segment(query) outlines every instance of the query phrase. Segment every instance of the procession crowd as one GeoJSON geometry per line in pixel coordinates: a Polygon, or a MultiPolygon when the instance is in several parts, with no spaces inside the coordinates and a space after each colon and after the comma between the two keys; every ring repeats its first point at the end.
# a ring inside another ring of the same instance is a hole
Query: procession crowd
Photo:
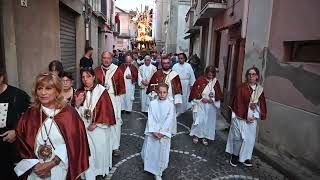
{"type": "MultiPolygon", "coordinates": [[[[63,71],[63,64],[59,61],[52,61],[48,67],[48,72],[40,73],[34,80],[34,85],[31,92],[32,98],[25,92],[8,84],[5,70],[0,70],[0,177],[6,179],[50,179],[54,180],[69,179],[83,179],[92,180],[99,176],[107,176],[112,167],[112,157],[121,156],[120,144],[122,120],[121,115],[131,113],[135,94],[135,89],[139,87],[141,102],[141,110],[148,118],[145,128],[145,137],[141,153],[142,160],[144,164],[144,170],[153,174],[157,180],[162,178],[162,174],[169,164],[171,137],[177,133],[177,117],[191,109],[193,117],[193,122],[190,133],[191,141],[195,144],[203,144],[205,149],[210,142],[215,140],[216,116],[223,101],[223,96],[219,82],[216,77],[216,68],[210,65],[201,71],[199,59],[196,55],[188,58],[184,53],[176,54],[162,54],[155,51],[143,55],[138,52],[102,52],[101,57],[101,64],[93,68],[92,47],[87,47],[83,57],[80,61],[80,70],[81,86],[77,88],[72,87],[75,80],[72,73],[63,71]]],[[[250,67],[246,73],[246,81],[237,88],[232,105],[232,117],[226,150],[230,155],[230,165],[235,166],[242,164],[246,166],[252,166],[251,159],[256,135],[257,121],[266,119],[266,105],[263,88],[259,83],[260,72],[256,67],[250,67]]]]}

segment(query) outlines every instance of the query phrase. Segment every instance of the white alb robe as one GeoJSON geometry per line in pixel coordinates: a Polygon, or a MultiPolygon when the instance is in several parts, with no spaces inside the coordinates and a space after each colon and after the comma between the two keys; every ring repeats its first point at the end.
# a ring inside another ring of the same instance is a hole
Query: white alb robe
{"type": "MultiPolygon", "coordinates": [[[[210,140],[214,140],[215,138],[216,121],[217,115],[217,109],[220,108],[220,101],[215,101],[214,97],[210,99],[212,99],[214,103],[211,104],[207,103],[205,104],[201,102],[201,99],[199,100],[196,99],[192,101],[193,119],[193,123],[191,129],[190,136],[195,136],[199,138],[205,138],[210,140]]],[[[202,93],[202,98],[208,98],[209,100],[209,93],[212,92],[215,96],[215,92],[214,87],[217,80],[215,79],[209,82],[205,88],[202,93]]]]}
{"type": "Polygon", "coordinates": [[[112,79],[112,78],[118,67],[117,65],[111,64],[105,74],[105,87],[109,87],[108,90],[109,95],[112,102],[113,107],[115,115],[116,121],[116,125],[109,127],[111,128],[112,144],[111,150],[114,150],[119,149],[120,144],[121,130],[122,123],[121,112],[121,100],[123,97],[124,96],[116,95],[115,94],[112,79]]]}
{"type": "MultiPolygon", "coordinates": [[[[89,165],[89,169],[85,172],[85,176],[87,180],[95,179],[96,175],[100,175],[104,176],[109,174],[109,168],[112,168],[112,144],[111,129],[108,125],[98,124],[96,128],[92,131],[88,131],[87,129],[91,123],[93,119],[86,119],[84,116],[84,112],[87,107],[81,105],[77,110],[85,124],[89,145],[90,150],[89,165]]],[[[89,90],[86,94],[85,100],[83,104],[85,105],[89,102],[92,95],[91,105],[90,109],[92,113],[97,103],[105,89],[102,85],[98,84],[91,93],[89,90]]]]}
{"type": "MultiPolygon", "coordinates": [[[[42,105],[43,112],[47,114],[47,119],[45,119],[40,131],[38,133],[36,137],[35,149],[35,153],[38,159],[24,159],[20,161],[14,169],[17,175],[20,176],[30,169],[38,163],[44,163],[43,160],[38,157],[38,150],[40,146],[44,144],[43,139],[47,139],[46,131],[44,126],[46,126],[47,130],[50,128],[51,123],[53,123],[49,136],[51,141],[54,148],[53,153],[50,159],[46,160],[45,162],[49,162],[57,155],[62,161],[58,165],[51,169],[51,176],[45,179],[46,180],[66,179],[67,172],[68,168],[68,158],[66,146],[63,136],[62,136],[58,127],[51,117],[52,117],[61,110],[56,110],[47,108],[42,105]],[[42,137],[41,135],[42,132],[42,137]]],[[[43,180],[34,173],[33,172],[28,176],[28,180],[43,180]]],[[[49,143],[51,142],[46,142],[49,143]]]]}
{"type": "Polygon", "coordinates": [[[126,93],[122,99],[121,100],[121,108],[122,110],[131,112],[132,111],[132,107],[134,99],[135,84],[132,84],[132,79],[127,79],[126,77],[127,75],[131,75],[131,71],[129,67],[127,67],[124,73],[124,81],[125,83],[126,93]]]}
{"type": "MultiPolygon", "coordinates": [[[[167,75],[164,82],[169,86],[168,90],[168,94],[167,99],[173,102],[175,106],[176,105],[179,104],[180,107],[182,103],[182,95],[180,94],[173,95],[172,84],[171,82],[174,77],[179,76],[177,72],[171,70],[169,71],[164,71],[165,75],[166,73],[167,75]]],[[[172,131],[172,134],[176,134],[177,132],[177,115],[174,120],[172,131]]],[[[157,97],[157,96],[156,92],[152,91],[149,95],[150,95],[152,99],[156,99],[157,97]]],[[[174,111],[176,114],[176,106],[173,107],[175,107],[174,111]]]]}
{"type": "Polygon", "coordinates": [[[144,80],[150,81],[150,80],[153,75],[157,70],[157,69],[154,65],[150,64],[151,65],[147,66],[145,64],[139,67],[138,78],[138,85],[140,86],[141,104],[141,111],[143,112],[147,112],[149,107],[150,99],[148,95],[146,94],[147,86],[144,86],[141,82],[144,80]]]}
{"type": "MultiPolygon", "coordinates": [[[[234,155],[239,156],[239,162],[244,162],[245,160],[249,160],[252,158],[252,154],[254,147],[256,137],[256,133],[257,121],[255,121],[252,123],[247,123],[246,120],[242,120],[241,118],[237,117],[235,113],[233,111],[232,113],[232,117],[230,129],[227,142],[226,148],[226,152],[227,152],[234,155]]],[[[248,117],[255,117],[256,119],[260,119],[260,109],[258,105],[255,111],[252,111],[249,106],[248,109],[248,117]]]]}
{"type": "Polygon", "coordinates": [[[174,105],[171,100],[164,100],[162,101],[157,99],[150,102],[148,113],[148,120],[146,125],[145,134],[145,138],[141,154],[144,164],[144,170],[158,176],[162,176],[163,171],[168,167],[170,150],[172,130],[173,125],[175,116],[175,112],[174,105]],[[153,137],[153,132],[159,132],[165,136],[159,140],[158,140],[153,137]]]}
{"type": "Polygon", "coordinates": [[[187,111],[187,110],[191,108],[191,104],[188,102],[189,94],[190,96],[191,85],[192,87],[195,81],[195,77],[194,72],[190,64],[186,62],[183,64],[177,63],[173,66],[172,70],[176,71],[179,75],[181,81],[182,89],[182,103],[178,108],[177,106],[177,111],[178,115],[183,113],[187,111]]]}

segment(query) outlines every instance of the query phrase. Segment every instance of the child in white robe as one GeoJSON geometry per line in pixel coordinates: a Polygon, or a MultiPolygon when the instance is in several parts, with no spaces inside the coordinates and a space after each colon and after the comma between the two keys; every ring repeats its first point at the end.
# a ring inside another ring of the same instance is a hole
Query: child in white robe
{"type": "Polygon", "coordinates": [[[162,174],[164,170],[168,167],[171,141],[171,137],[173,132],[173,124],[175,116],[175,110],[173,102],[167,99],[168,91],[168,85],[164,83],[159,83],[158,88],[158,98],[150,102],[148,113],[148,120],[146,125],[145,134],[145,139],[142,150],[141,155],[144,162],[144,170],[149,172],[155,175],[155,180],[161,180],[162,174]]]}

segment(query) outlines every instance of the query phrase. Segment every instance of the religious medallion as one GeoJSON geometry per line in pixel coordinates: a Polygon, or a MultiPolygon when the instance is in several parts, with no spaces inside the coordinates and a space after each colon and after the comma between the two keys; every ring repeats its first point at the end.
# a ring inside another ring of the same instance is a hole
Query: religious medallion
{"type": "Polygon", "coordinates": [[[257,107],[257,103],[250,103],[250,105],[249,106],[252,111],[254,111],[257,107]]]}
{"type": "Polygon", "coordinates": [[[105,89],[107,90],[111,89],[110,88],[109,84],[105,84],[105,89]]]}
{"type": "Polygon", "coordinates": [[[46,144],[46,141],[44,145],[40,145],[37,153],[38,153],[39,158],[44,160],[45,161],[48,159],[50,159],[52,155],[52,148],[51,146],[46,144]]]}
{"type": "Polygon", "coordinates": [[[214,97],[214,93],[212,92],[210,92],[209,95],[210,98],[213,98],[214,97]]]}
{"type": "Polygon", "coordinates": [[[92,113],[91,115],[91,110],[89,109],[85,109],[84,112],[84,116],[87,120],[91,119],[92,113]]]}

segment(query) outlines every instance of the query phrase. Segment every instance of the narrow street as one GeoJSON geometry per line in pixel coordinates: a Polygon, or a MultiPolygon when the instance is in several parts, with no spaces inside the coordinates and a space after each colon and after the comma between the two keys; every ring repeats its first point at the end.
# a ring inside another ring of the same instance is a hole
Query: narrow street
{"type": "MultiPolygon", "coordinates": [[[[164,173],[163,178],[165,180],[175,180],[179,179],[183,180],[226,179],[255,179],[266,180],[270,179],[274,180],[279,179],[286,179],[284,175],[280,173],[271,166],[264,162],[256,156],[253,157],[254,166],[250,168],[241,166],[235,167],[231,167],[229,163],[229,156],[224,152],[226,143],[220,135],[223,132],[217,132],[215,141],[210,143],[207,147],[199,143],[195,146],[192,142],[192,138],[189,136],[189,132],[192,121],[192,116],[190,111],[189,111],[178,118],[178,132],[172,139],[169,167],[164,173]]],[[[147,118],[144,114],[140,113],[140,95],[138,89],[135,90],[134,111],[129,114],[123,114],[122,116],[123,120],[121,146],[122,153],[120,157],[113,159],[113,167],[111,173],[106,179],[119,180],[150,180],[154,179],[153,175],[143,171],[143,163],[140,156],[140,152],[143,144],[145,126],[147,118]]]]}

